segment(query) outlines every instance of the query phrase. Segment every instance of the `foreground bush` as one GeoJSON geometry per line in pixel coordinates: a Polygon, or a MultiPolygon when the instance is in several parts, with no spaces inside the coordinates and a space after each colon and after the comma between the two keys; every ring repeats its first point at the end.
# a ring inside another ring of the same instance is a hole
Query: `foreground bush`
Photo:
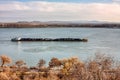
{"type": "Polygon", "coordinates": [[[61,60],[57,58],[52,58],[50,61],[48,66],[45,66],[45,60],[41,59],[39,61],[37,65],[38,66],[31,67],[27,67],[24,61],[23,60],[19,60],[15,62],[15,64],[11,66],[7,65],[4,64],[12,62],[11,61],[11,59],[9,57],[5,56],[0,56],[1,61],[0,74],[0,80],[120,80],[120,63],[116,64],[115,65],[115,61],[110,57],[105,55],[101,55],[97,54],[94,59],[89,60],[85,62],[80,61],[78,58],[74,58],[74,57],[66,59],[61,59],[61,60]]]}

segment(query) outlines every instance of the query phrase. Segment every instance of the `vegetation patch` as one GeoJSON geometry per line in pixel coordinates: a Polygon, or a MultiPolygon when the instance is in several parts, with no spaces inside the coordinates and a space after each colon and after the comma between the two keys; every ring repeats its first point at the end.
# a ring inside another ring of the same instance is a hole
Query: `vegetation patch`
{"type": "Polygon", "coordinates": [[[97,54],[96,54],[94,59],[88,59],[88,61],[84,61],[84,62],[80,60],[79,59],[74,57],[66,59],[59,59],[54,57],[49,61],[49,65],[45,67],[46,61],[42,59],[40,59],[37,65],[32,67],[28,67],[24,61],[23,60],[19,60],[17,61],[12,65],[7,65],[13,61],[7,56],[3,55],[0,56],[1,65],[0,68],[0,80],[120,80],[120,64],[115,62],[111,57],[105,55],[97,54]]]}

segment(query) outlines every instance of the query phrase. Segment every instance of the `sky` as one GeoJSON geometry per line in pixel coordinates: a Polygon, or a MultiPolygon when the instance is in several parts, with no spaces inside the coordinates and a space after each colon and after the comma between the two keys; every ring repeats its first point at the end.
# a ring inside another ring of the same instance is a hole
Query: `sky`
{"type": "Polygon", "coordinates": [[[99,21],[116,22],[120,22],[120,0],[0,0],[0,22],[9,22],[26,21],[99,21]]]}

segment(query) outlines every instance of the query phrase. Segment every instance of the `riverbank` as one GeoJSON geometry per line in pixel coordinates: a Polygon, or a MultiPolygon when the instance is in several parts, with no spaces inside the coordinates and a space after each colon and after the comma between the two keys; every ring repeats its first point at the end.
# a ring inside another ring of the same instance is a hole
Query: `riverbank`
{"type": "Polygon", "coordinates": [[[109,56],[98,54],[96,54],[94,59],[88,59],[88,60],[84,62],[80,60],[79,59],[74,57],[66,59],[64,59],[52,58],[49,62],[48,66],[45,66],[46,61],[42,59],[40,59],[37,65],[30,67],[28,67],[26,63],[22,60],[19,60],[14,63],[11,63],[14,65],[5,65],[12,61],[9,57],[4,55],[0,56],[1,61],[0,74],[0,80],[119,80],[120,78],[120,64],[116,64],[114,60],[109,56]]]}
{"type": "Polygon", "coordinates": [[[10,23],[0,23],[0,28],[49,28],[47,27],[51,28],[60,27],[58,28],[62,27],[66,27],[79,28],[79,27],[82,28],[120,28],[120,24],[118,23],[63,23],[65,22],[61,23],[63,22],[59,23],[57,23],[45,22],[47,23],[43,22],[12,22],[10,23]]]}

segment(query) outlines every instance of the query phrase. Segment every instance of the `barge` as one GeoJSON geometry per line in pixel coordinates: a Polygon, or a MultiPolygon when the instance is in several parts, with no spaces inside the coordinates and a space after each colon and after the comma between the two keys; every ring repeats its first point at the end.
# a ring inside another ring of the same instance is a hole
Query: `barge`
{"type": "Polygon", "coordinates": [[[10,40],[14,42],[23,41],[74,41],[87,42],[89,40],[85,39],[75,38],[54,38],[56,39],[48,38],[23,38],[17,37],[19,38],[14,38],[10,40]]]}

